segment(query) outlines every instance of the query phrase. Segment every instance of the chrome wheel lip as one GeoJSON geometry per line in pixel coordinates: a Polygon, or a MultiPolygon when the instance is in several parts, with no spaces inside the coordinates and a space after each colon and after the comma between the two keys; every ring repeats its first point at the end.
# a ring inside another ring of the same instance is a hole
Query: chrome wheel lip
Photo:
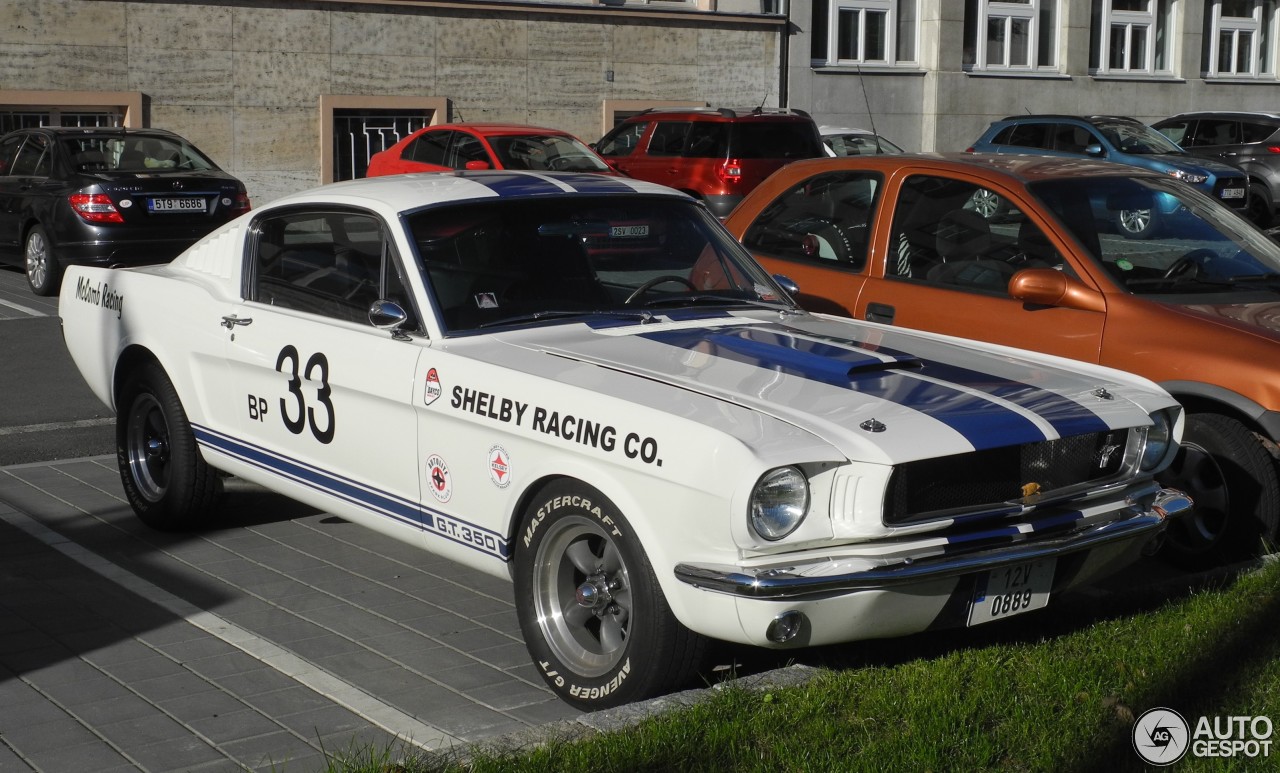
{"type": "Polygon", "coordinates": [[[29,280],[33,287],[43,287],[47,281],[49,274],[49,258],[47,242],[40,233],[36,232],[28,237],[24,254],[25,262],[25,267],[29,280]]]}
{"type": "Polygon", "coordinates": [[[162,408],[154,395],[144,393],[137,396],[130,408],[125,429],[125,449],[129,473],[140,495],[148,501],[157,502],[163,498],[169,486],[170,470],[170,441],[169,430],[162,408]]]}
{"type": "Polygon", "coordinates": [[[589,678],[603,676],[616,668],[625,656],[633,614],[628,570],[614,538],[590,518],[575,515],[560,518],[548,529],[535,554],[532,584],[536,619],[544,640],[555,657],[576,675],[589,678]],[[601,571],[589,574],[582,571],[580,558],[588,552],[599,561],[601,571]],[[597,592],[604,585],[611,589],[606,598],[600,598],[597,592]],[[584,598],[592,600],[590,607],[583,603],[584,598]]]}

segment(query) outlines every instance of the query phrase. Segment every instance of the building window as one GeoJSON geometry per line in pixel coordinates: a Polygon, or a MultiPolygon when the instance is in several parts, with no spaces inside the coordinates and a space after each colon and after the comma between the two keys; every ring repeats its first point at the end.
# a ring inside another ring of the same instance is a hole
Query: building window
{"type": "Polygon", "coordinates": [[[372,155],[391,146],[410,133],[425,126],[445,123],[449,103],[445,98],[336,95],[322,95],[320,101],[321,123],[321,181],[325,183],[363,177],[372,155]]]}
{"type": "Polygon", "coordinates": [[[870,65],[889,66],[917,64],[918,0],[814,0],[811,56],[813,66],[870,65]]]}
{"type": "Polygon", "coordinates": [[[1275,74],[1272,54],[1274,26],[1276,22],[1276,4],[1274,0],[1215,0],[1206,7],[1202,70],[1207,77],[1251,78],[1275,74]]]}
{"type": "Polygon", "coordinates": [[[1059,0],[967,0],[963,65],[969,70],[1001,72],[1057,70],[1057,55],[1059,0]]]}
{"type": "Polygon", "coordinates": [[[1091,26],[1091,73],[1098,75],[1146,75],[1171,74],[1173,55],[1172,49],[1174,34],[1174,0],[1100,0],[1094,4],[1091,26]]]}

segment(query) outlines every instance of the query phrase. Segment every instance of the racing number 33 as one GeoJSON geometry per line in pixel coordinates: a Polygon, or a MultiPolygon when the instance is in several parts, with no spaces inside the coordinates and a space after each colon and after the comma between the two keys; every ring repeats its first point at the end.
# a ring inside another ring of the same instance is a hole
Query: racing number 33
{"type": "Polygon", "coordinates": [[[328,444],[333,440],[335,429],[335,417],[328,378],[329,372],[327,357],[319,352],[312,354],[300,374],[301,360],[298,350],[292,345],[287,345],[281,349],[277,359],[276,371],[289,376],[288,389],[295,407],[291,408],[289,399],[282,397],[280,401],[281,417],[286,428],[293,434],[301,434],[308,424],[313,435],[320,443],[328,444]],[[323,428],[317,423],[316,408],[308,405],[302,390],[302,378],[310,382],[319,381],[314,401],[322,407],[323,428]]]}

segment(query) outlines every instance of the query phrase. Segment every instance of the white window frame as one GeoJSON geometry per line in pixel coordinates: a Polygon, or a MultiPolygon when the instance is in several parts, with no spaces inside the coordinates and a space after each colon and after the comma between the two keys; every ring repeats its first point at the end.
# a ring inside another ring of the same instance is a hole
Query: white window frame
{"type": "Polygon", "coordinates": [[[1262,70],[1264,36],[1263,21],[1263,11],[1268,0],[1253,0],[1252,16],[1248,17],[1236,17],[1222,16],[1222,0],[1211,0],[1208,68],[1207,77],[1240,78],[1258,78],[1264,75],[1271,75],[1262,70]],[[1242,37],[1249,37],[1252,45],[1247,71],[1234,70],[1234,63],[1238,61],[1238,47],[1242,37]],[[1231,70],[1219,70],[1222,38],[1225,32],[1231,35],[1233,48],[1230,59],[1233,65],[1231,70]]]}
{"type": "MultiPolygon", "coordinates": [[[[812,66],[869,66],[878,67],[917,66],[917,61],[897,61],[899,12],[898,8],[900,0],[829,0],[827,24],[826,59],[813,59],[812,66]],[[861,16],[858,26],[858,57],[842,59],[838,57],[840,36],[840,11],[853,11],[861,16]],[[867,27],[865,20],[868,12],[884,14],[885,26],[884,58],[866,59],[866,39],[867,27]]],[[[916,4],[914,31],[917,39],[916,48],[918,52],[919,20],[919,0],[908,0],[916,4]]]]}
{"type": "MultiPolygon", "coordinates": [[[[1057,30],[1040,30],[1040,12],[1042,7],[1058,4],[1058,0],[1032,0],[1022,3],[992,1],[980,3],[975,33],[976,49],[972,68],[979,71],[1000,72],[1025,72],[1057,70],[1056,41],[1057,30]],[[1026,51],[1026,64],[1011,64],[1012,59],[1013,25],[1018,21],[1026,21],[1028,28],[1026,51]],[[987,33],[992,22],[1001,22],[1004,29],[1004,45],[997,63],[988,63],[992,45],[987,33]],[[1044,34],[1054,36],[1055,50],[1054,63],[1042,66],[1038,64],[1039,39],[1044,34]]],[[[1055,12],[1054,19],[1061,17],[1055,12]]]]}
{"type": "MultiPolygon", "coordinates": [[[[1096,75],[1132,75],[1145,76],[1168,75],[1170,70],[1157,70],[1155,66],[1158,42],[1159,6],[1156,0],[1146,0],[1147,11],[1113,10],[1112,0],[1102,0],[1101,28],[1098,32],[1098,44],[1100,48],[1096,75]],[[1111,63],[1112,31],[1116,26],[1125,28],[1126,48],[1126,59],[1125,66],[1112,68],[1111,63]],[[1134,30],[1142,29],[1147,38],[1142,61],[1134,62],[1129,59],[1134,30]]],[[[1166,52],[1166,60],[1172,62],[1174,53],[1172,49],[1166,52]]]]}

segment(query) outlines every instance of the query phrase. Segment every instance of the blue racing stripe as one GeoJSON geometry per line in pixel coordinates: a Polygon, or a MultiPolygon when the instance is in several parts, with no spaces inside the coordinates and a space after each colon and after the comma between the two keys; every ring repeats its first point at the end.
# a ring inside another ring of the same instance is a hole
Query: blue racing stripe
{"type": "Polygon", "coordinates": [[[560,187],[548,181],[532,175],[506,174],[499,172],[486,171],[472,174],[458,173],[459,176],[485,186],[500,196],[562,195],[566,192],[560,187]]]}
{"type": "MultiPolygon", "coordinates": [[[[704,330],[657,331],[640,335],[660,343],[691,350],[711,346],[710,354],[751,365],[855,391],[921,412],[957,431],[977,450],[1042,441],[1047,438],[1040,427],[1026,417],[984,397],[950,386],[910,377],[886,368],[883,358],[832,345],[748,327],[708,333],[704,330]]],[[[911,367],[913,362],[897,362],[904,367],[911,367]]]]}
{"type": "Polygon", "coordinates": [[[555,179],[568,185],[578,192],[583,193],[635,193],[636,189],[622,179],[602,174],[585,173],[568,175],[569,174],[555,174],[555,179]]]}
{"type": "Polygon", "coordinates": [[[508,543],[503,535],[422,506],[409,499],[357,483],[349,479],[297,461],[203,426],[192,424],[193,433],[198,443],[211,449],[241,460],[258,468],[300,483],[314,490],[340,499],[375,513],[390,517],[400,523],[416,527],[427,533],[508,561],[510,556],[508,543]],[[480,537],[480,541],[493,546],[490,550],[475,542],[464,539],[457,527],[458,523],[480,537]]]}

